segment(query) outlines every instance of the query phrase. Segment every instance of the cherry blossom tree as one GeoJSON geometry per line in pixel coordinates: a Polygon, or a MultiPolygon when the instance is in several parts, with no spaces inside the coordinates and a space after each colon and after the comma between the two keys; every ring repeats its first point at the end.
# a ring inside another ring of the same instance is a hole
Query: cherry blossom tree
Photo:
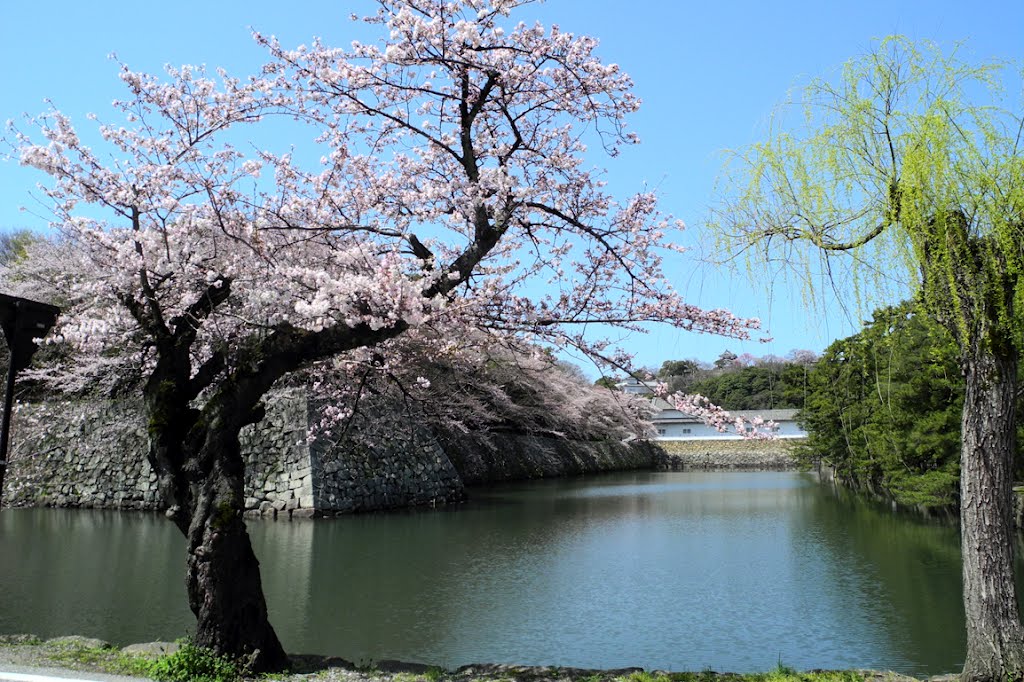
{"type": "Polygon", "coordinates": [[[15,281],[26,288],[51,286],[66,310],[49,340],[68,349],[67,360],[45,370],[52,381],[74,388],[124,370],[141,375],[150,441],[149,455],[169,517],[187,537],[187,594],[197,620],[196,643],[247,661],[253,670],[280,670],[288,660],[267,617],[258,568],[243,521],[243,466],[238,437],[240,429],[263,418],[263,398],[274,384],[298,370],[316,371],[344,359],[401,365],[401,345],[390,342],[429,325],[454,339],[466,327],[581,351],[603,362],[629,363],[627,357],[592,332],[596,324],[640,331],[644,323],[663,322],[684,329],[744,338],[759,325],[721,310],[706,311],[682,301],[665,283],[662,258],[680,224],[659,213],[651,192],[617,202],[585,160],[587,141],[612,156],[636,140],[624,121],[640,105],[623,70],[597,58],[595,39],[510,19],[526,3],[513,0],[383,0],[366,22],[381,30],[382,42],[334,49],[318,42],[289,51],[270,36],[254,35],[270,56],[259,72],[245,80],[195,67],[169,68],[162,78],[121,68],[128,95],[114,106],[117,121],[98,124],[103,144],[95,149],[81,139],[70,119],[55,109],[10,129],[7,139],[20,161],[49,175],[44,191],[64,242],[50,256],[32,259],[15,281]],[[242,151],[237,142],[270,118],[297,125],[294,140],[309,136],[322,153],[319,164],[302,162],[297,152],[242,151]]]}
{"type": "Polygon", "coordinates": [[[499,431],[584,441],[605,440],[623,441],[650,435],[653,406],[648,399],[593,386],[578,367],[558,360],[548,350],[512,337],[497,337],[467,327],[454,343],[449,335],[440,338],[429,322],[389,342],[390,348],[374,347],[373,356],[360,363],[351,353],[336,363],[333,371],[315,376],[318,391],[330,397],[315,434],[343,444],[352,441],[372,448],[382,403],[403,414],[403,422],[424,425],[444,440],[459,438],[462,434],[499,431]]]}

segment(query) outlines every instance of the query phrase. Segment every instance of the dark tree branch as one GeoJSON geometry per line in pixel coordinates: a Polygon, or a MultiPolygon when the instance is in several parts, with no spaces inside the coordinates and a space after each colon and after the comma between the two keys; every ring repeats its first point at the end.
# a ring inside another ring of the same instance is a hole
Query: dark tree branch
{"type": "Polygon", "coordinates": [[[424,245],[414,234],[410,234],[407,240],[411,248],[414,255],[425,264],[428,265],[434,261],[434,253],[424,245]]]}
{"type": "MultiPolygon", "coordinates": [[[[162,345],[170,342],[171,334],[165,322],[155,290],[150,281],[144,262],[138,271],[140,284],[148,313],[146,317],[148,324],[147,328],[156,340],[158,348],[162,345]]],[[[137,234],[141,232],[141,215],[137,206],[131,206],[131,214],[132,230],[137,234]]],[[[144,259],[144,251],[141,243],[137,239],[134,243],[136,253],[144,259]]]]}
{"type": "Polygon", "coordinates": [[[187,393],[189,401],[194,400],[205,388],[209,387],[220,372],[223,371],[226,365],[225,355],[222,350],[217,350],[200,366],[195,375],[190,381],[187,393]]]}
{"type": "Polygon", "coordinates": [[[190,345],[194,340],[202,321],[206,319],[218,306],[228,299],[231,293],[232,278],[219,276],[207,288],[200,296],[183,314],[173,317],[170,324],[174,329],[174,334],[178,342],[190,345]]]}

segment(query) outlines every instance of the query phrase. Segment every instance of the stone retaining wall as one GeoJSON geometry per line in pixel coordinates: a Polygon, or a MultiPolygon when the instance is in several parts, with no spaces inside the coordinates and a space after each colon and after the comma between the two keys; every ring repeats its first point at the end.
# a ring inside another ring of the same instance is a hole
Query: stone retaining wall
{"type": "Polygon", "coordinates": [[[477,433],[440,435],[439,441],[467,486],[503,481],[594,473],[606,471],[655,468],[665,456],[657,447],[646,441],[623,442],[615,440],[589,441],[571,441],[555,437],[516,433],[477,433]]]}
{"type": "MultiPolygon", "coordinates": [[[[308,441],[308,428],[317,411],[303,390],[275,391],[267,400],[267,414],[260,423],[246,427],[240,435],[246,466],[246,515],[276,518],[322,516],[414,506],[435,506],[465,499],[465,485],[517,479],[655,467],[665,455],[647,443],[624,444],[617,441],[584,442],[509,433],[485,433],[436,435],[384,405],[369,405],[358,437],[340,444],[322,436],[308,441]]],[[[146,459],[148,440],[140,404],[117,399],[21,405],[15,419],[11,454],[2,503],[12,506],[44,506],[158,510],[166,506],[158,499],[155,476],[146,459]]]]}
{"type": "MultiPolygon", "coordinates": [[[[275,391],[267,401],[267,415],[260,423],[245,427],[240,435],[246,466],[246,515],[290,518],[456,501],[465,495],[461,481],[437,443],[421,435],[418,440],[397,428],[374,438],[374,448],[357,452],[321,438],[307,442],[310,408],[304,390],[275,391]]],[[[141,406],[137,402],[120,400],[53,401],[19,407],[14,423],[11,453],[3,494],[3,504],[11,506],[42,506],[158,510],[164,508],[156,489],[156,478],[146,458],[148,440],[141,406]]]]}
{"type": "Polygon", "coordinates": [[[275,392],[265,401],[267,409],[264,419],[257,424],[244,427],[239,435],[246,466],[245,474],[246,490],[245,508],[249,515],[278,516],[313,516],[315,508],[314,482],[310,452],[310,446],[307,442],[308,407],[305,393],[299,389],[275,392]]]}
{"type": "Polygon", "coordinates": [[[449,458],[430,430],[414,424],[385,404],[375,404],[371,399],[360,409],[373,416],[358,423],[359,437],[340,445],[327,438],[317,438],[311,446],[311,457],[315,482],[314,503],[318,510],[333,514],[416,506],[436,506],[463,500],[465,496],[464,484],[449,458]]]}
{"type": "Polygon", "coordinates": [[[4,483],[3,504],[13,506],[42,506],[135,509],[155,509],[158,505],[155,476],[145,458],[147,439],[145,424],[135,407],[119,401],[99,401],[86,405],[69,401],[53,401],[39,405],[20,405],[13,418],[8,467],[4,483]]]}
{"type": "Polygon", "coordinates": [[[652,442],[666,454],[660,467],[671,469],[700,469],[711,470],[734,469],[757,470],[789,470],[798,468],[790,450],[794,442],[793,438],[767,441],[762,440],[730,439],[709,439],[707,440],[675,441],[660,440],[652,442]]]}

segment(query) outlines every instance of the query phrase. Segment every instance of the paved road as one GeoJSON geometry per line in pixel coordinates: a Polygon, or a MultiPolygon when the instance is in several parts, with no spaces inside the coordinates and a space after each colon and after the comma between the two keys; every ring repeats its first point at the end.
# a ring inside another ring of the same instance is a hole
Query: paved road
{"type": "Polygon", "coordinates": [[[88,672],[75,671],[53,668],[42,668],[4,664],[0,674],[0,681],[7,682],[149,682],[149,678],[143,678],[88,672]]]}

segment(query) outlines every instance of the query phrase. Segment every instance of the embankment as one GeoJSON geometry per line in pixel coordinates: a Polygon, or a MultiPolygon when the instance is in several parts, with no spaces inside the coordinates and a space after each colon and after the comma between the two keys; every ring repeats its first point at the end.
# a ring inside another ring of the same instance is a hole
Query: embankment
{"type": "Polygon", "coordinates": [[[609,471],[656,468],[664,461],[665,453],[649,441],[636,441],[625,443],[615,440],[585,441],[510,432],[487,433],[451,434],[440,436],[439,441],[465,484],[476,485],[506,481],[577,475],[609,471]]]}
{"type": "MultiPolygon", "coordinates": [[[[374,410],[374,420],[357,444],[340,444],[326,437],[306,437],[318,414],[304,390],[294,389],[275,392],[268,401],[265,420],[242,431],[242,443],[246,466],[246,514],[271,518],[323,516],[406,507],[443,505],[464,499],[466,486],[502,481],[656,467],[664,458],[659,449],[644,442],[626,444],[615,441],[578,441],[516,433],[439,434],[382,407],[374,410]]],[[[156,477],[147,460],[148,437],[140,404],[127,400],[91,400],[87,401],[54,401],[20,406],[15,419],[10,461],[3,493],[4,505],[159,510],[165,506],[158,496],[156,477]]]]}
{"type": "Polygon", "coordinates": [[[790,470],[798,468],[791,451],[794,439],[763,440],[745,439],[715,439],[713,440],[675,440],[657,441],[657,446],[665,453],[660,468],[687,470],[696,469],[709,470],[790,470]]]}
{"type": "MultiPolygon", "coordinates": [[[[907,505],[899,503],[890,492],[879,486],[848,480],[837,475],[835,469],[824,463],[819,463],[816,468],[821,484],[839,487],[888,505],[894,511],[908,511],[927,518],[936,518],[951,522],[957,522],[959,518],[959,508],[954,504],[939,506],[907,505]]],[[[1018,531],[1024,532],[1024,485],[1016,485],[1013,490],[1013,522],[1018,531]]]]}
{"type": "MultiPolygon", "coordinates": [[[[450,671],[420,663],[405,663],[391,660],[377,661],[369,666],[360,666],[336,657],[306,654],[290,656],[291,671],[268,678],[285,682],[304,682],[313,679],[323,682],[505,682],[512,680],[523,682],[893,682],[918,682],[913,678],[896,673],[861,670],[797,672],[781,667],[770,673],[718,673],[708,670],[697,673],[668,673],[664,671],[644,671],[640,668],[596,669],[527,666],[510,664],[471,664],[450,671]]],[[[72,672],[85,673],[92,678],[142,681],[142,677],[111,677],[121,675],[148,675],[153,661],[160,657],[165,661],[174,660],[173,671],[183,674],[196,664],[185,657],[173,657],[180,645],[174,643],[158,642],[135,644],[119,649],[103,641],[79,636],[58,637],[45,641],[29,635],[0,635],[0,669],[20,671],[8,679],[38,679],[37,675],[60,677],[78,677],[72,672]]],[[[954,675],[932,677],[930,682],[953,682],[954,675]]]]}

